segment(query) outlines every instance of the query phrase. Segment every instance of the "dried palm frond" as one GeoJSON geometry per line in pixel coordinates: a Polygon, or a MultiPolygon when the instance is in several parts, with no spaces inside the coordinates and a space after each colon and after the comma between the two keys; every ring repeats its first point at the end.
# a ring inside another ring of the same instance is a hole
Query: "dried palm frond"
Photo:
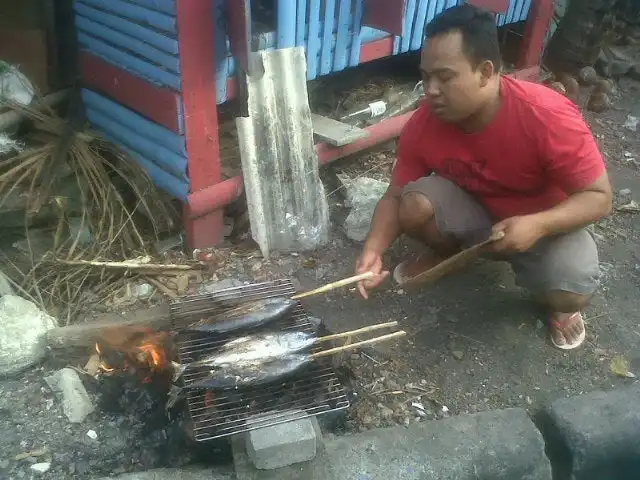
{"type": "Polygon", "coordinates": [[[79,306],[87,288],[100,297],[120,287],[123,277],[122,273],[95,270],[81,265],[63,266],[55,259],[78,260],[103,260],[120,261],[147,254],[149,245],[153,245],[161,228],[172,226],[176,213],[156,189],[146,172],[134,162],[129,160],[117,147],[90,130],[77,131],[51,109],[39,109],[12,104],[10,106],[33,122],[34,131],[27,138],[28,148],[14,157],[0,160],[0,208],[18,192],[26,199],[25,225],[29,256],[28,261],[4,254],[6,273],[32,297],[39,298],[42,307],[50,311],[55,310],[55,305],[66,309],[68,319],[79,306]],[[51,246],[48,252],[33,251],[28,225],[45,208],[56,213],[57,224],[51,226],[51,246]],[[70,225],[71,215],[79,218],[80,226],[76,234],[70,225]],[[90,234],[90,242],[83,242],[82,235],[90,234]],[[73,199],[69,193],[70,188],[77,193],[73,199]],[[159,225],[157,219],[164,221],[166,225],[159,225]]]}

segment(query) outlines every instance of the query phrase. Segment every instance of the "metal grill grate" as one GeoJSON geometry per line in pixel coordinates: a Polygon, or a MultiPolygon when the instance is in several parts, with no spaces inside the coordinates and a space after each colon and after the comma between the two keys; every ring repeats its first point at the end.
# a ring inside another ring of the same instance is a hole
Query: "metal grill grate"
{"type": "MultiPolygon", "coordinates": [[[[193,421],[194,435],[197,441],[204,441],[296,419],[347,408],[349,404],[344,388],[335,373],[330,360],[315,362],[310,368],[285,382],[249,390],[227,392],[191,390],[187,392],[188,407],[193,421]]],[[[227,289],[211,294],[194,296],[172,303],[171,311],[174,327],[179,330],[188,324],[198,320],[204,315],[211,314],[236,303],[278,296],[289,296],[296,292],[290,280],[278,280],[227,289]]],[[[189,363],[215,352],[223,343],[238,336],[183,332],[176,339],[180,363],[189,363]]],[[[314,325],[299,304],[293,315],[269,326],[269,330],[290,330],[315,331],[314,325]]],[[[206,370],[187,372],[183,378],[185,387],[188,387],[206,376],[206,370]]]]}

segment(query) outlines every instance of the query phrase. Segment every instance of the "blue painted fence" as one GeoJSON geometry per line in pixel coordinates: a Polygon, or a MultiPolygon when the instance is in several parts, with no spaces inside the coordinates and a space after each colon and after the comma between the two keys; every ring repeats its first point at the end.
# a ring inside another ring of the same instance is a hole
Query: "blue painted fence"
{"type": "Polygon", "coordinates": [[[84,88],[81,93],[88,119],[94,128],[102,132],[106,138],[118,145],[125,151],[148,172],[155,184],[176,198],[185,201],[189,188],[189,180],[187,176],[187,162],[185,142],[184,137],[175,133],[100,95],[84,88]]]}
{"type": "MultiPolygon", "coordinates": [[[[78,41],[81,47],[117,66],[152,83],[180,91],[180,67],[176,25],[176,0],[75,0],[74,5],[78,41]]],[[[295,46],[305,46],[307,60],[307,76],[309,80],[358,65],[361,45],[386,37],[389,33],[362,26],[364,0],[277,0],[277,24],[274,31],[256,35],[253,39],[259,49],[284,48],[295,46]]],[[[94,92],[83,90],[82,95],[86,106],[88,119],[111,140],[119,145],[147,170],[155,183],[176,198],[185,200],[189,189],[184,137],[168,130],[94,92]]],[[[394,38],[394,55],[422,48],[424,27],[434,16],[465,0],[406,0],[406,10],[402,35],[394,38]]],[[[227,79],[235,73],[235,61],[231,55],[227,33],[223,27],[216,30],[214,52],[217,63],[216,91],[219,104],[227,100],[227,79]]],[[[532,0],[511,0],[507,14],[496,17],[499,26],[526,20],[532,0]]],[[[215,15],[223,15],[223,0],[214,0],[215,15]]],[[[217,17],[215,25],[224,26],[224,20],[217,17]]]]}

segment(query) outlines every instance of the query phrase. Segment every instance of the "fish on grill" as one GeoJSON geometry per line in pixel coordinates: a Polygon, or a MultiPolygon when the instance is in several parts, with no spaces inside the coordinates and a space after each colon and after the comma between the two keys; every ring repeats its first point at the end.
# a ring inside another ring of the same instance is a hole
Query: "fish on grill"
{"type": "Polygon", "coordinates": [[[211,370],[205,378],[189,386],[189,388],[198,389],[234,390],[259,386],[285,380],[291,376],[301,371],[313,361],[308,355],[295,353],[280,357],[265,363],[260,361],[243,362],[218,369],[211,370]]]}
{"type": "Polygon", "coordinates": [[[176,365],[180,374],[189,369],[205,367],[214,368],[220,368],[230,365],[243,363],[244,364],[255,362],[267,362],[294,353],[300,352],[312,346],[317,341],[317,337],[312,333],[297,331],[286,331],[271,333],[260,333],[241,337],[227,342],[214,353],[198,360],[184,365],[176,365]]]}
{"type": "Polygon", "coordinates": [[[293,312],[297,305],[297,301],[284,297],[276,297],[248,302],[232,308],[223,311],[213,316],[204,318],[187,326],[185,330],[195,331],[220,334],[238,330],[262,326],[285,317],[293,312]]]}

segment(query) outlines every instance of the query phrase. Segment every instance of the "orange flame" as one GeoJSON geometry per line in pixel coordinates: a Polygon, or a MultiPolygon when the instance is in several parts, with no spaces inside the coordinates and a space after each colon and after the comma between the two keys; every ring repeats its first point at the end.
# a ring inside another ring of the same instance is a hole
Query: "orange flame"
{"type": "MultiPolygon", "coordinates": [[[[132,337],[140,336],[142,332],[138,331],[132,332],[126,332],[120,331],[118,336],[112,335],[106,336],[104,344],[110,348],[125,354],[133,366],[134,365],[142,366],[150,369],[153,371],[159,371],[168,367],[169,363],[163,346],[168,333],[162,332],[144,332],[142,340],[136,341],[132,337]],[[118,337],[119,342],[113,342],[108,340],[114,340],[118,337]]],[[[95,348],[96,352],[100,358],[100,368],[105,372],[111,372],[115,370],[107,364],[102,357],[103,352],[99,343],[95,343],[95,348]]],[[[143,379],[144,384],[150,382],[151,377],[143,379]]],[[[129,368],[125,366],[123,370],[129,368]]]]}

